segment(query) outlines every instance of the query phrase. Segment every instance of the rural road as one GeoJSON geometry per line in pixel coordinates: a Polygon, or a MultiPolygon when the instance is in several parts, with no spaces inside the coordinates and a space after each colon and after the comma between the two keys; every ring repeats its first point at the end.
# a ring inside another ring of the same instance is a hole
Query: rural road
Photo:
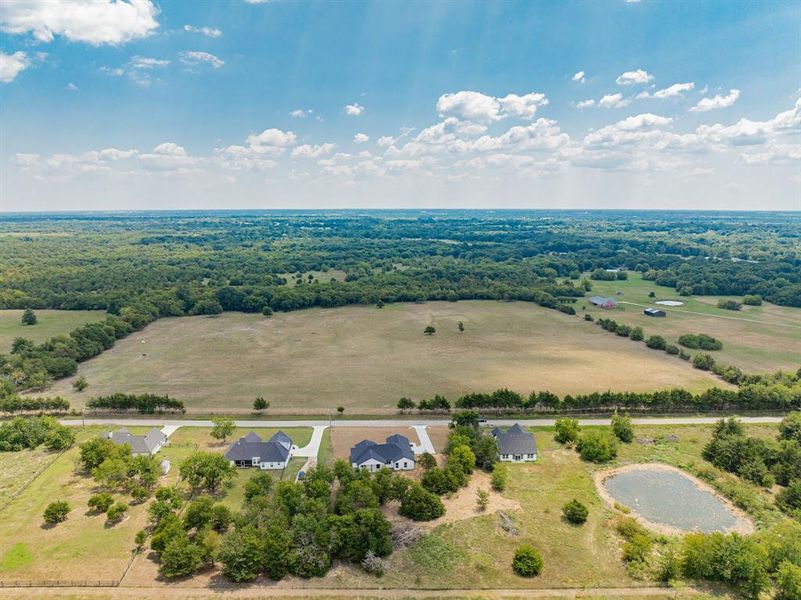
{"type": "MultiPolygon", "coordinates": [[[[242,428],[273,428],[316,427],[314,435],[322,436],[322,431],[326,426],[367,428],[384,427],[412,427],[447,426],[448,419],[422,419],[418,420],[396,419],[371,419],[359,420],[337,419],[330,422],[325,418],[298,420],[247,420],[235,421],[236,426],[242,428]]],[[[144,418],[110,417],[106,418],[88,418],[84,420],[60,419],[61,424],[73,426],[90,425],[148,426],[159,425],[181,427],[213,427],[212,420],[164,420],[144,418]]],[[[721,416],[713,417],[647,417],[631,418],[634,425],[676,425],[711,424],[720,420],[721,416]]],[[[518,423],[528,426],[553,426],[556,419],[548,418],[536,419],[492,419],[487,421],[487,426],[508,426],[518,423]]],[[[782,417],[760,416],[756,417],[737,417],[741,422],[754,424],[781,422],[782,417]]],[[[610,425],[610,418],[588,418],[579,420],[579,424],[585,426],[610,425]]]]}

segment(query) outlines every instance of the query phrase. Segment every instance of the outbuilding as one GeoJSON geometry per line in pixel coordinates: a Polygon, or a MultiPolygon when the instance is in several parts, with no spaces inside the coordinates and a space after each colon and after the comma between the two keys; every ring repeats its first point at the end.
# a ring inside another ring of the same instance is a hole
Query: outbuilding
{"type": "Polygon", "coordinates": [[[606,309],[612,309],[617,307],[618,303],[616,299],[609,297],[596,296],[592,296],[588,299],[590,303],[595,306],[606,309]]]}
{"type": "Polygon", "coordinates": [[[643,313],[647,316],[654,317],[666,317],[666,312],[660,309],[654,308],[648,308],[644,309],[643,313]]]}

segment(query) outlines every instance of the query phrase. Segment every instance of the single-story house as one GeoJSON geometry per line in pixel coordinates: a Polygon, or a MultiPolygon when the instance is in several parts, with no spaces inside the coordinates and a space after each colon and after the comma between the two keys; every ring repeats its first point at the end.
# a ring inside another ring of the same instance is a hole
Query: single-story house
{"type": "Polygon", "coordinates": [[[370,440],[364,440],[355,445],[350,452],[350,462],[354,468],[365,469],[373,472],[385,467],[395,470],[411,470],[415,468],[415,458],[411,443],[408,438],[399,434],[388,436],[384,444],[378,444],[370,440]]]}
{"type": "Polygon", "coordinates": [[[527,462],[536,461],[537,457],[537,448],[534,436],[529,432],[524,431],[519,424],[515,424],[505,432],[499,428],[493,429],[492,434],[496,441],[498,448],[499,460],[505,462],[527,462]]]}
{"type": "Polygon", "coordinates": [[[102,435],[117,445],[130,445],[133,456],[144,456],[153,455],[158,452],[167,441],[167,437],[161,430],[154,428],[149,431],[144,435],[134,435],[123,428],[117,431],[110,431],[102,435]]]}
{"type": "Polygon", "coordinates": [[[284,433],[280,431],[264,442],[256,433],[251,432],[236,441],[228,450],[225,455],[232,465],[242,468],[255,467],[264,470],[284,469],[287,465],[293,448],[292,440],[284,433]]]}
{"type": "Polygon", "coordinates": [[[588,299],[590,303],[601,308],[609,309],[618,307],[618,303],[616,299],[609,297],[596,296],[592,296],[588,299]]]}
{"type": "Polygon", "coordinates": [[[654,317],[666,317],[666,312],[663,310],[655,308],[649,308],[644,309],[643,313],[647,316],[654,317]]]}

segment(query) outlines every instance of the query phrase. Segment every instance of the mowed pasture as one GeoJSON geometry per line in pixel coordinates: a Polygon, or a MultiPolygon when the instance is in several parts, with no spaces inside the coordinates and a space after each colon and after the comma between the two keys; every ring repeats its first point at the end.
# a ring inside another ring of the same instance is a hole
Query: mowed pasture
{"type": "Polygon", "coordinates": [[[39,344],[57,335],[65,335],[80,326],[90,322],[102,321],[106,316],[106,311],[77,311],[55,310],[34,310],[38,321],[35,325],[25,325],[21,324],[22,310],[0,310],[0,354],[9,352],[14,339],[20,336],[39,344]]]}
{"type": "MultiPolygon", "coordinates": [[[[618,308],[609,310],[594,307],[587,301],[580,301],[576,307],[579,314],[589,313],[596,317],[606,317],[627,325],[643,327],[646,335],[659,334],[675,344],[680,335],[687,333],[705,333],[722,340],[723,350],[710,353],[720,362],[734,365],[749,373],[767,373],[779,370],[797,370],[801,365],[801,309],[764,303],[760,306],[743,306],[739,312],[717,308],[718,300],[722,298],[732,299],[741,302],[743,298],[714,296],[682,297],[674,290],[642,279],[641,274],[629,273],[629,279],[624,281],[594,281],[591,294],[614,297],[620,303],[618,308]],[[644,306],[652,306],[666,311],[666,318],[647,317],[643,314],[644,306]],[[678,307],[654,305],[654,300],[675,300],[685,303],[678,307]],[[656,298],[647,297],[652,290],[656,298]],[[587,309],[579,311],[582,306],[587,309]]],[[[693,354],[697,350],[687,350],[693,354]]]]}
{"type": "Polygon", "coordinates": [[[91,396],[115,392],[168,394],[184,401],[190,411],[249,412],[254,398],[260,394],[272,403],[268,413],[320,413],[344,405],[347,414],[393,412],[399,397],[426,398],[440,393],[452,400],[465,393],[506,387],[527,394],[533,390],[548,390],[560,394],[613,390],[645,391],[681,386],[697,392],[722,382],[710,374],[693,369],[688,363],[609,333],[578,318],[522,302],[467,301],[388,305],[384,308],[358,306],[279,313],[270,318],[251,314],[227,313],[214,317],[190,317],[163,319],[117,343],[114,348],[80,366],[79,373],[88,379],[89,389],[79,395],[72,388],[73,377],[59,381],[46,393],[62,395],[79,407],[91,396]],[[423,335],[427,325],[436,327],[436,335],[423,335]],[[465,332],[458,332],[458,321],[464,322],[465,332]]]}

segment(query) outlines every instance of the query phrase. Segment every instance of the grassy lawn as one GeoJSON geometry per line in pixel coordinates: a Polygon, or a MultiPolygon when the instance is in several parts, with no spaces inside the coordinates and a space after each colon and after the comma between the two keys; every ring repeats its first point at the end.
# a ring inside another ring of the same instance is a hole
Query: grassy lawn
{"type": "MultiPolygon", "coordinates": [[[[801,309],[765,303],[761,306],[743,306],[741,312],[716,308],[719,297],[680,297],[674,290],[643,280],[640,274],[630,273],[627,281],[593,281],[592,295],[613,296],[621,303],[617,309],[607,310],[594,307],[587,302],[579,302],[576,308],[587,307],[579,313],[587,312],[596,317],[603,316],[633,326],[642,326],[647,335],[656,334],[662,335],[674,343],[683,333],[706,333],[721,340],[724,345],[723,350],[710,353],[721,362],[735,365],[747,372],[771,372],[779,370],[796,370],[801,363],[801,309]],[[667,318],[646,317],[643,313],[643,307],[634,304],[654,306],[667,310],[667,318]],[[665,307],[652,304],[654,300],[677,300],[685,303],[679,307],[665,307]],[[656,296],[653,300],[647,296],[652,290],[656,296]],[[614,295],[619,290],[623,295],[614,295]]],[[[741,302],[739,297],[730,298],[741,302]]]]}
{"type": "Polygon", "coordinates": [[[2,507],[44,468],[57,458],[57,454],[40,447],[33,450],[24,450],[20,452],[0,452],[0,507],[2,507]]]}
{"type": "MultiPolygon", "coordinates": [[[[419,399],[441,393],[453,400],[468,391],[489,391],[503,386],[527,394],[533,389],[547,389],[560,394],[610,390],[642,391],[682,386],[698,392],[720,382],[717,378],[692,368],[686,362],[607,333],[577,317],[519,302],[464,301],[389,305],[382,309],[355,306],[281,313],[269,318],[251,314],[228,313],[215,317],[190,317],[163,319],[117,343],[114,348],[80,366],[79,373],[89,380],[91,396],[123,390],[134,393],[167,393],[184,401],[190,409],[250,412],[253,400],[259,393],[271,402],[271,412],[324,413],[341,404],[349,412],[393,413],[401,395],[419,399]],[[423,329],[431,323],[438,329],[434,336],[423,336],[423,329]],[[460,320],[466,325],[463,334],[456,327],[460,320]]],[[[80,407],[88,396],[74,393],[71,378],[59,381],[46,393],[62,395],[80,407]]]]}
{"type": "Polygon", "coordinates": [[[32,326],[24,326],[21,322],[22,310],[0,310],[0,353],[4,353],[9,351],[14,338],[23,337],[39,343],[58,335],[64,335],[85,323],[103,320],[106,316],[106,311],[94,311],[34,310],[37,317],[37,324],[32,326]]]}
{"type": "MultiPolygon", "coordinates": [[[[303,275],[303,279],[305,282],[309,282],[309,276],[313,276],[312,282],[317,281],[323,283],[328,283],[333,279],[337,281],[345,281],[346,274],[343,270],[331,269],[325,272],[316,270],[304,272],[303,275]]],[[[283,273],[278,275],[278,277],[283,277],[287,282],[287,286],[293,287],[297,284],[297,280],[295,278],[296,273],[283,273]]]]}

